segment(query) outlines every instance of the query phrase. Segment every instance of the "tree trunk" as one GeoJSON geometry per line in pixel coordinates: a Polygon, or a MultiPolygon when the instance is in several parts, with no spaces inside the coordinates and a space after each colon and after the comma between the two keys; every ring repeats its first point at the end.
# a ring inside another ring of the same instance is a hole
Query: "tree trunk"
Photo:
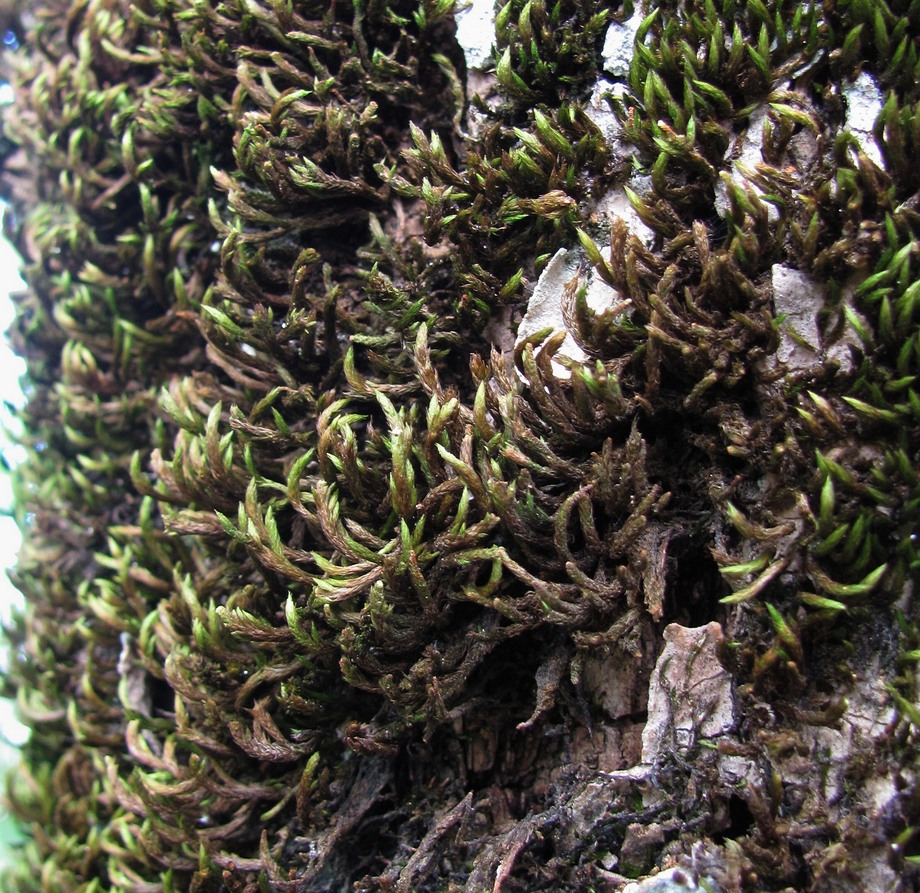
{"type": "Polygon", "coordinates": [[[918,889],[918,613],[913,596],[920,497],[919,77],[918,3],[673,2],[651,5],[503,0],[457,11],[452,0],[305,3],[166,0],[48,0],[13,19],[15,104],[5,111],[7,230],[24,258],[26,280],[11,338],[28,363],[27,459],[18,470],[18,515],[27,538],[15,576],[28,605],[10,633],[14,657],[5,681],[33,732],[8,793],[13,811],[33,832],[5,883],[19,891],[206,891],[302,893],[325,891],[905,891],[918,889]]]}

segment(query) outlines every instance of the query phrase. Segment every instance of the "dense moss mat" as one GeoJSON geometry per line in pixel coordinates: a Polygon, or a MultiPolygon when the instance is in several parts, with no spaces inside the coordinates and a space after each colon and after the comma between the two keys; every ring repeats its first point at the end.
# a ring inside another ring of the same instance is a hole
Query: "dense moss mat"
{"type": "Polygon", "coordinates": [[[628,75],[605,103],[619,121],[617,139],[585,111],[601,74],[604,33],[634,10],[597,2],[498,2],[493,80],[473,95],[449,0],[336,2],[50,0],[28,13],[21,51],[8,54],[17,100],[5,113],[7,230],[26,262],[13,340],[28,362],[27,460],[18,471],[18,513],[27,538],[15,577],[28,606],[9,634],[15,654],[5,683],[33,730],[8,796],[31,835],[5,885],[19,891],[614,890],[620,878],[696,851],[698,869],[726,889],[848,889],[876,866],[911,890],[920,794],[916,773],[918,616],[913,596],[920,512],[920,256],[920,2],[667,1],[646,9],[628,75]],[[645,688],[667,624],[721,623],[740,716],[726,740],[683,746],[654,767],[654,783],[609,776],[593,733],[644,719],[604,716],[585,668],[635,666],[645,688]],[[569,327],[587,358],[560,373],[561,334],[512,337],[537,277],[558,248],[580,249],[583,269],[623,298],[612,310],[593,313],[576,279],[563,295],[569,327]],[[847,91],[862,70],[885,97],[871,136],[846,128],[847,91]],[[777,307],[778,272],[799,276],[817,344],[777,307]],[[852,717],[870,675],[883,693],[871,737],[852,717]],[[849,728],[842,783],[829,795],[830,737],[849,728]],[[597,210],[618,190],[652,236],[597,210]],[[733,176],[743,133],[763,143],[758,163],[733,176]],[[720,759],[746,759],[747,776],[731,782],[720,759]]]}

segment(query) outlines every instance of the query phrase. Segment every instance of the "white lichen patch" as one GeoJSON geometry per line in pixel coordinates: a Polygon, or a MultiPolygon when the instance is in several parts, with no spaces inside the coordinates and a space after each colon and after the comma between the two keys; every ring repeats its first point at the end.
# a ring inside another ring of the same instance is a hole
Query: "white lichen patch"
{"type": "Polygon", "coordinates": [[[819,367],[827,360],[835,361],[843,371],[850,371],[853,362],[850,346],[858,342],[852,329],[848,329],[834,343],[825,345],[818,325],[818,314],[826,306],[829,296],[828,287],[805,272],[786,265],[774,264],[771,271],[774,309],[774,316],[783,318],[780,327],[780,343],[775,355],[775,361],[796,372],[819,367]]]}
{"type": "Polygon", "coordinates": [[[817,314],[826,301],[826,289],[805,272],[782,264],[774,264],[771,272],[775,317],[782,317],[780,343],[776,353],[777,360],[792,370],[802,370],[820,362],[820,352],[817,314]]]}
{"type": "Polygon", "coordinates": [[[634,46],[636,35],[644,17],[641,3],[637,3],[632,16],[623,23],[612,22],[606,34],[602,54],[604,61],[604,70],[615,78],[623,79],[627,77],[634,52],[634,46]]]}
{"type": "MultiPolygon", "coordinates": [[[[749,178],[756,170],[756,166],[762,163],[763,127],[767,112],[764,105],[751,113],[747,130],[735,137],[725,154],[724,158],[729,165],[728,176],[732,184],[742,189],[752,191],[758,198],[764,195],[763,190],[749,178]]],[[[715,184],[715,208],[720,217],[725,218],[731,208],[728,185],[721,177],[715,184]]],[[[774,205],[767,203],[768,218],[771,222],[779,220],[779,211],[774,205]]]]}
{"type": "Polygon", "coordinates": [[[670,868],[654,876],[626,885],[621,893],[693,893],[693,891],[710,891],[715,888],[712,879],[705,879],[702,886],[694,877],[687,872],[679,868],[670,868]]]}
{"type": "Polygon", "coordinates": [[[620,99],[625,93],[624,85],[601,78],[596,84],[584,108],[586,114],[598,128],[612,151],[616,151],[623,129],[606,98],[608,95],[620,99]]]}
{"type": "Polygon", "coordinates": [[[518,329],[517,341],[520,342],[545,328],[550,328],[554,331],[560,331],[565,328],[563,313],[563,298],[567,284],[577,277],[581,260],[578,252],[574,250],[559,249],[546,266],[539,278],[528,303],[527,309],[518,329]]]}
{"type": "Polygon", "coordinates": [[[862,71],[852,84],[843,90],[843,95],[846,102],[846,110],[845,129],[856,136],[865,155],[877,166],[884,167],[882,156],[873,133],[875,123],[882,110],[884,102],[883,94],[874,80],[868,73],[862,71]]]}
{"type": "Polygon", "coordinates": [[[455,14],[457,26],[457,40],[464,52],[468,69],[483,69],[491,63],[493,46],[495,38],[495,10],[493,0],[472,0],[469,4],[458,10],[455,14]]]}
{"type": "Polygon", "coordinates": [[[671,623],[664,631],[665,647],[658,660],[649,687],[648,718],[643,735],[642,763],[654,766],[661,755],[691,748],[701,739],[712,739],[729,733],[735,724],[735,712],[731,677],[718,660],[717,650],[723,639],[722,628],[717,622],[693,629],[671,623]]]}
{"type": "MultiPolygon", "coordinates": [[[[538,280],[517,333],[517,344],[540,331],[550,328],[554,333],[568,330],[564,315],[564,306],[569,289],[585,286],[587,306],[597,314],[609,309],[622,301],[622,297],[612,288],[594,275],[593,271],[589,272],[583,282],[578,282],[584,259],[584,255],[580,249],[560,249],[549,262],[538,280]]],[[[569,333],[555,356],[583,364],[587,360],[587,356],[569,333]]],[[[566,379],[570,377],[570,371],[554,358],[553,367],[558,378],[566,379]]]]}
{"type": "MultiPolygon", "coordinates": [[[[596,210],[599,215],[604,215],[612,222],[613,218],[618,218],[624,222],[632,235],[636,236],[647,249],[651,249],[656,239],[656,233],[642,221],[630,202],[627,194],[623,186],[618,186],[605,194],[597,203],[596,210]]],[[[640,195],[651,190],[651,178],[645,175],[635,175],[630,182],[630,188],[636,193],[640,195]]]]}

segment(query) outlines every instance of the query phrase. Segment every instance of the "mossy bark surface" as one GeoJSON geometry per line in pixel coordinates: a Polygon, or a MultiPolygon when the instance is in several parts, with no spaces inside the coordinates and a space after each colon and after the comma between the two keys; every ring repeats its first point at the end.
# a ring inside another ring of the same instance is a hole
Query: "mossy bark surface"
{"type": "Polygon", "coordinates": [[[914,598],[920,524],[920,2],[721,0],[631,4],[498,0],[488,58],[461,46],[452,0],[331,2],[52,0],[10,15],[15,102],[4,111],[6,230],[23,256],[26,281],[11,338],[28,363],[27,458],[16,475],[25,544],[15,576],[28,604],[10,631],[13,659],[4,684],[33,730],[8,800],[32,834],[5,883],[18,891],[261,893],[592,890],[895,891],[917,890],[920,617],[914,598]]]}

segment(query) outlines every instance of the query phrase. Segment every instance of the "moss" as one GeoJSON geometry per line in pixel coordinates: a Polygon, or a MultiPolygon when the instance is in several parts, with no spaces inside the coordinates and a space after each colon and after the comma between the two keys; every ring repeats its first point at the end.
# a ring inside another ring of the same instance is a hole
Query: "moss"
{"type": "MultiPolygon", "coordinates": [[[[850,716],[844,699],[871,655],[895,711],[889,737],[866,745],[891,777],[911,778],[916,730],[918,458],[917,331],[917,37],[912,4],[664,3],[646,11],[627,79],[608,95],[621,133],[607,134],[585,110],[603,67],[600,49],[608,22],[631,15],[630,5],[506,3],[497,8],[493,96],[472,97],[449,2],[130,4],[46,3],[14,64],[16,104],[6,112],[8,231],[23,255],[29,290],[19,297],[13,340],[29,362],[28,459],[18,473],[18,513],[28,535],[16,576],[29,605],[10,633],[17,657],[5,680],[34,731],[9,798],[33,834],[8,882],[22,891],[336,889],[578,889],[610,881],[600,853],[620,851],[628,826],[666,825],[667,846],[642,853],[642,870],[703,840],[720,851],[736,886],[817,886],[846,872],[814,854],[830,842],[870,855],[910,837],[919,813],[909,780],[888,801],[878,841],[857,834],[868,775],[851,772],[852,801],[801,797],[789,737],[797,728],[830,774],[819,732],[850,716]],[[746,712],[730,738],[654,768],[669,802],[642,805],[636,784],[591,769],[604,748],[577,751],[590,731],[626,734],[623,718],[602,717],[581,674],[589,655],[655,663],[665,624],[713,621],[731,631],[724,653],[746,712]],[[582,272],[561,295],[569,329],[587,358],[557,375],[563,332],[508,338],[548,257],[580,246],[582,272]],[[886,93],[874,127],[881,166],[845,123],[848,87],[864,67],[886,93]],[[775,269],[802,274],[818,345],[779,311],[775,269]],[[609,313],[592,312],[582,287],[589,270],[620,298],[609,313]],[[745,786],[725,782],[723,756],[772,767],[745,786]],[[646,243],[603,203],[619,194],[652,233],[646,243]],[[894,643],[860,656],[853,647],[883,616],[894,643]],[[791,846],[787,819],[809,829],[791,846]],[[792,362],[792,343],[814,361],[792,362]],[[872,49],[885,67],[862,64],[872,49]]],[[[913,857],[894,851],[907,878],[913,857]]]]}

